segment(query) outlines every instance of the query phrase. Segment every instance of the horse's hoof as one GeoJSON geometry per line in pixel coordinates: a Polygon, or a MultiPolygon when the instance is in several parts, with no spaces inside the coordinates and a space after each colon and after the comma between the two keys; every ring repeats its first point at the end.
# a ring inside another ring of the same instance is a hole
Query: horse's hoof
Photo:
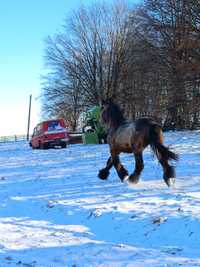
{"type": "Polygon", "coordinates": [[[107,169],[103,169],[99,171],[98,177],[103,180],[106,180],[109,174],[109,171],[107,169]]]}
{"type": "Polygon", "coordinates": [[[129,177],[127,174],[122,180],[122,182],[124,182],[128,181],[129,177]]]}
{"type": "Polygon", "coordinates": [[[130,175],[128,179],[129,182],[133,184],[137,184],[139,181],[139,177],[134,175],[130,175]]]}
{"type": "Polygon", "coordinates": [[[164,180],[168,187],[171,187],[175,185],[175,178],[167,178],[169,179],[164,179],[164,180]]]}

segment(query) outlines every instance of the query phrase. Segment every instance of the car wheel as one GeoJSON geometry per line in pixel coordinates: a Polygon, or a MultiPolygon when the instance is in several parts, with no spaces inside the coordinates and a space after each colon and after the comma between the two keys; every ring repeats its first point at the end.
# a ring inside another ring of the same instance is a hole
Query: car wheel
{"type": "Polygon", "coordinates": [[[45,149],[49,149],[50,147],[49,143],[45,143],[44,145],[43,143],[43,148],[45,149]]]}
{"type": "Polygon", "coordinates": [[[49,148],[49,144],[47,143],[41,143],[40,146],[41,149],[48,149],[49,148]]]}
{"type": "Polygon", "coordinates": [[[35,148],[40,149],[43,148],[41,146],[41,142],[39,140],[38,144],[39,145],[35,148]]]}
{"type": "Polygon", "coordinates": [[[62,149],[63,148],[66,148],[68,146],[66,145],[68,144],[65,143],[61,144],[62,149]]]}

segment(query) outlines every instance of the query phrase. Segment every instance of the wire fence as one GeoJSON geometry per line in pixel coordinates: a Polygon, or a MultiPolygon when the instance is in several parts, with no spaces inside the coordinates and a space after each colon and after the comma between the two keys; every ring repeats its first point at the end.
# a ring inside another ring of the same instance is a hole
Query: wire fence
{"type": "MultiPolygon", "coordinates": [[[[0,143],[13,142],[23,141],[27,141],[27,135],[10,135],[8,136],[0,136],[0,143]]],[[[82,143],[82,133],[78,132],[69,132],[70,139],[69,143],[71,144],[82,143]]],[[[29,139],[31,138],[30,136],[29,139]]]]}
{"type": "Polygon", "coordinates": [[[9,136],[0,136],[0,143],[11,142],[26,141],[27,139],[27,135],[11,135],[9,136]]]}

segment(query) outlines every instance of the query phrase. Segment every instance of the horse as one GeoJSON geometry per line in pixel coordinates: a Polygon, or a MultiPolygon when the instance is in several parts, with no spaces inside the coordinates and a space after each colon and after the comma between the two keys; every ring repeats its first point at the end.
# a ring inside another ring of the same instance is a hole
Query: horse
{"type": "Polygon", "coordinates": [[[108,129],[107,140],[110,150],[110,156],[107,161],[106,167],[100,170],[98,176],[100,179],[105,180],[109,177],[109,170],[114,166],[118,175],[122,182],[128,180],[128,182],[134,184],[138,183],[142,171],[144,167],[143,156],[143,150],[149,145],[156,156],[163,169],[163,178],[167,186],[170,186],[175,183],[175,179],[176,175],[174,166],[171,166],[168,161],[172,160],[177,161],[178,159],[178,155],[170,150],[164,143],[163,131],[161,126],[157,122],[150,118],[141,118],[134,121],[127,121],[118,105],[111,100],[101,102],[101,119],[107,128],[108,129]],[[127,171],[120,161],[119,155],[121,152],[126,153],[133,153],[135,158],[135,169],[133,173],[129,175],[127,171]]]}

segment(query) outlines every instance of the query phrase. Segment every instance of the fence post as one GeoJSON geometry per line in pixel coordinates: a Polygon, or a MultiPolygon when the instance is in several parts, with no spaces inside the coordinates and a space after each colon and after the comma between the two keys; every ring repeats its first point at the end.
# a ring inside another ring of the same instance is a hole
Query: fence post
{"type": "Polygon", "coordinates": [[[29,100],[29,106],[28,119],[27,133],[27,142],[29,139],[29,135],[30,123],[31,111],[31,107],[32,95],[30,95],[29,100]]]}

